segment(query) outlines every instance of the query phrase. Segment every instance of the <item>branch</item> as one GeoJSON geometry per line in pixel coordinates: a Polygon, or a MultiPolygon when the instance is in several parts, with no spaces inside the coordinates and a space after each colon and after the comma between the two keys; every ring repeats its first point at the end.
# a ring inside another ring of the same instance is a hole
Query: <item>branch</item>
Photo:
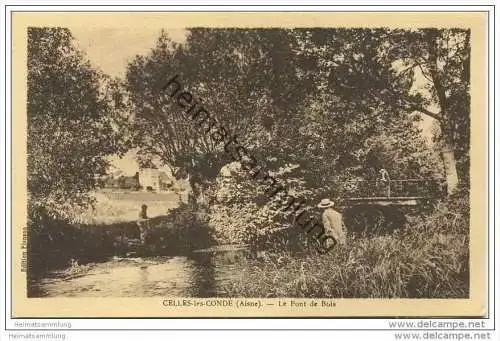
{"type": "Polygon", "coordinates": [[[387,91],[394,96],[399,97],[404,101],[405,101],[408,106],[408,108],[406,109],[418,111],[424,114],[441,122],[442,120],[442,114],[440,113],[435,113],[428,110],[415,103],[410,99],[402,95],[397,94],[393,91],[390,89],[386,88],[387,91]]]}
{"type": "Polygon", "coordinates": [[[412,104],[409,103],[409,108],[407,109],[418,111],[424,114],[441,122],[442,120],[441,114],[439,113],[435,113],[428,110],[419,106],[412,104]]]}
{"type": "Polygon", "coordinates": [[[400,78],[410,70],[416,67],[420,67],[422,70],[422,64],[426,63],[425,62],[425,61],[421,62],[416,62],[398,73],[394,79],[395,80],[399,79],[400,78]]]}
{"type": "Polygon", "coordinates": [[[428,81],[433,82],[433,79],[427,74],[426,73],[423,68],[422,65],[419,65],[419,67],[423,76],[428,80],[428,81]]]}

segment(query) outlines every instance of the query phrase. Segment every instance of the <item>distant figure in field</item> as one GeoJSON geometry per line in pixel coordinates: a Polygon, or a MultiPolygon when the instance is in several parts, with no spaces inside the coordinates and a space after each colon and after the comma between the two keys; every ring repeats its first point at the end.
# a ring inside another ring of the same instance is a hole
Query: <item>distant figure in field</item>
{"type": "Polygon", "coordinates": [[[346,243],[346,233],[344,225],[343,220],[342,214],[333,208],[336,205],[329,199],[322,199],[320,203],[316,206],[319,208],[324,209],[322,216],[323,225],[327,234],[332,236],[335,239],[336,243],[342,245],[346,243]]]}

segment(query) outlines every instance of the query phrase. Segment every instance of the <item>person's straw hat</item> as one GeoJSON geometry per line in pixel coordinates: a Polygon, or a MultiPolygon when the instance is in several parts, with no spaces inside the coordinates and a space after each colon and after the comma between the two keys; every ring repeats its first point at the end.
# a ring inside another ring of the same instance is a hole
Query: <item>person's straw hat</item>
{"type": "Polygon", "coordinates": [[[334,206],[334,201],[333,203],[330,199],[326,198],[327,199],[322,199],[320,203],[316,206],[319,208],[326,208],[334,206]]]}

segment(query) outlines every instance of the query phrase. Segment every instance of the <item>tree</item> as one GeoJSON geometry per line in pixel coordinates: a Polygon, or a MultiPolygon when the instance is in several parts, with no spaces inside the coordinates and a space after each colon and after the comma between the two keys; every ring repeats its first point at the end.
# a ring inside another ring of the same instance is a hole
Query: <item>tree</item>
{"type": "Polygon", "coordinates": [[[128,67],[127,82],[135,116],[136,143],[144,153],[160,157],[164,163],[188,171],[194,191],[213,181],[223,165],[232,161],[219,145],[215,144],[179,112],[177,103],[162,89],[169,78],[177,74],[184,87],[197,97],[227,130],[236,135],[269,170],[275,170],[287,164],[299,164],[293,175],[306,179],[310,186],[324,187],[327,192],[351,175],[362,175],[369,166],[370,147],[367,143],[383,136],[399,136],[394,144],[378,143],[380,154],[392,150],[392,157],[385,157],[386,167],[394,174],[427,176],[431,167],[409,172],[410,158],[428,160],[427,148],[414,122],[415,116],[402,109],[407,103],[399,96],[392,96],[385,89],[388,82],[379,81],[391,78],[390,86],[402,94],[409,93],[413,81],[404,77],[399,77],[390,60],[380,50],[381,46],[388,51],[387,40],[388,30],[306,29],[289,30],[279,29],[191,29],[184,46],[173,42],[163,32],[153,50],[146,56],[138,56],[128,67]]]}
{"type": "Polygon", "coordinates": [[[163,31],[155,47],[146,55],[137,57],[128,65],[127,86],[134,115],[135,142],[146,158],[157,157],[173,168],[187,172],[199,205],[211,206],[212,223],[231,226],[222,226],[219,237],[230,235],[242,237],[240,232],[249,227],[245,220],[223,223],[227,217],[239,217],[238,212],[244,210],[247,218],[260,217],[259,222],[250,226],[251,233],[291,225],[282,221],[287,214],[275,214],[280,209],[276,202],[260,205],[259,190],[266,186],[249,178],[226,186],[215,181],[221,168],[232,161],[221,145],[216,143],[180,110],[178,103],[170,94],[175,91],[165,85],[173,76],[215,117],[231,135],[236,134],[239,140],[263,166],[274,174],[294,194],[311,203],[324,196],[339,195],[343,181],[355,177],[369,177],[370,167],[378,165],[401,177],[411,176],[420,177],[433,176],[438,170],[415,122],[416,116],[403,109],[407,103],[399,96],[393,96],[384,90],[388,84],[379,80],[391,79],[390,85],[403,95],[410,92],[413,80],[398,75],[390,60],[380,51],[381,46],[388,51],[386,30],[304,29],[190,29],[185,45],[173,43],[163,31]],[[228,201],[217,199],[217,191],[227,189],[230,193],[228,201]],[[209,200],[204,200],[201,194],[207,194],[209,200]]]}
{"type": "Polygon", "coordinates": [[[336,95],[358,107],[358,111],[364,110],[373,114],[370,120],[374,120],[390,113],[395,121],[401,120],[401,115],[412,116],[416,113],[433,118],[439,123],[440,133],[436,138],[440,145],[449,193],[453,192],[461,180],[464,185],[468,184],[469,114],[470,31],[451,29],[392,30],[388,29],[343,29],[332,31],[318,29],[300,32],[301,49],[300,53],[315,67],[319,70],[317,78],[323,79],[324,84],[332,89],[336,95]],[[423,77],[427,82],[423,87],[417,87],[418,80],[423,77]],[[460,172],[460,179],[457,170],[457,156],[460,172]],[[438,107],[439,111],[433,111],[433,107],[438,107]]]}
{"type": "Polygon", "coordinates": [[[28,94],[27,101],[28,135],[28,188],[30,215],[41,210],[54,218],[71,218],[73,206],[86,206],[91,202],[87,192],[94,188],[98,177],[105,174],[107,163],[104,156],[122,151],[127,148],[122,138],[123,134],[124,118],[119,113],[119,84],[93,68],[80,51],[75,47],[70,30],[63,28],[38,28],[30,27],[28,31],[28,94]]]}
{"type": "MultiPolygon", "coordinates": [[[[340,195],[343,182],[355,178],[368,179],[382,167],[399,178],[418,177],[436,177],[439,169],[415,122],[416,116],[401,110],[399,103],[391,103],[381,96],[373,96],[371,87],[378,86],[367,72],[395,73],[389,63],[385,65],[372,60],[377,54],[377,47],[383,39],[384,30],[344,29],[297,29],[290,32],[296,39],[294,50],[299,85],[304,85],[306,95],[286,120],[274,122],[279,126],[273,140],[266,145],[265,152],[276,156],[287,155],[286,162],[299,165],[292,175],[305,179],[311,188],[323,188],[325,196],[340,195]],[[365,87],[361,91],[355,87],[365,87]]],[[[397,83],[398,89],[410,88],[410,82],[402,80],[397,83]]]]}

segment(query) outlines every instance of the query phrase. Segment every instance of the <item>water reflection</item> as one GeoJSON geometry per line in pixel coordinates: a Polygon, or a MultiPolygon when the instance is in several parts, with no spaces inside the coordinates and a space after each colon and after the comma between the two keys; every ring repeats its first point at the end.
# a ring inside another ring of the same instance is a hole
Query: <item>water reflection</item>
{"type": "Polygon", "coordinates": [[[138,258],[115,258],[103,263],[92,264],[84,271],[72,273],[67,271],[52,272],[31,282],[30,292],[37,293],[33,296],[42,297],[67,296],[72,297],[143,297],[160,296],[201,297],[227,296],[226,288],[232,282],[237,280],[240,273],[239,269],[244,256],[243,251],[227,251],[223,252],[194,253],[189,256],[138,258]]]}
{"type": "Polygon", "coordinates": [[[193,283],[191,295],[197,297],[202,297],[213,296],[212,293],[216,292],[216,287],[215,266],[214,261],[217,255],[195,254],[194,253],[193,258],[195,266],[195,270],[193,274],[193,283]]]}

